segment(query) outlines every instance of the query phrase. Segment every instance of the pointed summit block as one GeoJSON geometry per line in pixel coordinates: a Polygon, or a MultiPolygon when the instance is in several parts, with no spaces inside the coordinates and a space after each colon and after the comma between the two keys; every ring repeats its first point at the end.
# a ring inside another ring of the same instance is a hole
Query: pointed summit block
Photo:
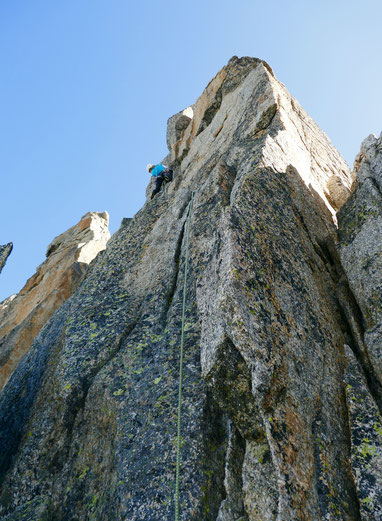
{"type": "Polygon", "coordinates": [[[183,169],[198,169],[205,158],[221,156],[231,147],[240,143],[248,149],[256,150],[258,163],[285,173],[287,165],[292,165],[297,170],[307,187],[319,195],[332,214],[342,205],[350,194],[351,178],[348,166],[323,132],[275,77],[272,70],[267,63],[259,59],[246,57],[242,58],[233,57],[229,62],[210,82],[205,90],[192,107],[193,115],[191,123],[184,129],[180,138],[172,147],[172,158],[182,162],[183,169]]]}

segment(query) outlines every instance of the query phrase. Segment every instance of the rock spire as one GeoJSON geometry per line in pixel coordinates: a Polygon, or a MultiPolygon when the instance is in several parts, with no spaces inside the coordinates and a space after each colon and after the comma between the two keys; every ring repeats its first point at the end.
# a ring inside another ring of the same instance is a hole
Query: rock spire
{"type": "Polygon", "coordinates": [[[169,154],[165,161],[174,167],[174,180],[131,219],[126,219],[91,266],[77,291],[57,310],[38,335],[0,395],[1,510],[5,521],[24,519],[153,521],[173,519],[178,365],[185,252],[185,227],[192,190],[195,194],[190,229],[190,249],[186,314],[181,469],[181,520],[186,521],[355,521],[380,519],[381,437],[380,361],[377,334],[380,321],[380,236],[377,232],[380,217],[378,140],[367,141],[356,163],[357,181],[329,140],[261,59],[233,57],[211,81],[194,105],[170,118],[167,135],[169,154]],[[352,259],[359,258],[358,245],[365,250],[364,262],[355,267],[352,259]],[[367,411],[355,404],[353,398],[366,400],[367,411]]]}
{"type": "Polygon", "coordinates": [[[45,261],[37,268],[36,272],[17,295],[13,295],[0,304],[0,389],[2,389],[20,360],[28,351],[33,340],[54,311],[61,306],[81,283],[90,263],[100,251],[104,250],[110,235],[108,228],[109,217],[107,213],[87,212],[76,225],[54,239],[48,247],[45,261]]]}

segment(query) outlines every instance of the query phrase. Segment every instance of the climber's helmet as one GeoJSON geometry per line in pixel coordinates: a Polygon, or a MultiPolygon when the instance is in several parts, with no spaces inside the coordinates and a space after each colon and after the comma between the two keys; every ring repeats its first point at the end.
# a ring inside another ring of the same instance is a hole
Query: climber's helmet
{"type": "Polygon", "coordinates": [[[148,163],[146,169],[147,167],[147,172],[148,172],[150,173],[152,169],[153,169],[155,165],[148,163]]]}

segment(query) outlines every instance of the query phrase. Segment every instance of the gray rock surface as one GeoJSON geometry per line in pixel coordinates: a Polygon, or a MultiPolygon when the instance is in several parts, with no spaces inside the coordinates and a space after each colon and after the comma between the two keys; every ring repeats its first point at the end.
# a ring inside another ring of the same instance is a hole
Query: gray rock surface
{"type": "Polygon", "coordinates": [[[378,139],[371,135],[362,142],[360,154],[356,157],[355,168],[355,189],[350,198],[339,212],[339,221],[340,253],[341,261],[347,274],[351,288],[362,315],[362,329],[361,333],[364,340],[366,355],[370,360],[382,385],[382,248],[381,244],[382,230],[382,134],[378,139]]]}
{"type": "Polygon", "coordinates": [[[382,139],[371,135],[361,144],[361,150],[355,161],[353,176],[354,181],[352,195],[338,212],[339,234],[339,250],[340,258],[352,291],[353,301],[351,305],[354,309],[352,325],[354,344],[352,345],[356,358],[348,351],[349,364],[345,373],[351,437],[351,463],[361,508],[361,518],[367,520],[382,519],[382,437],[381,422],[382,400],[382,243],[382,198],[381,194],[382,180],[382,139]]]}
{"type": "Polygon", "coordinates": [[[12,251],[13,245],[12,243],[9,243],[5,245],[0,245],[0,272],[1,272],[5,264],[7,259],[12,251]]]}
{"type": "Polygon", "coordinates": [[[81,283],[90,263],[100,251],[104,250],[110,235],[108,228],[108,222],[109,218],[107,213],[87,212],[76,225],[54,239],[47,249],[46,260],[37,268],[36,272],[27,282],[18,294],[10,297],[0,304],[0,389],[2,389],[22,357],[28,350],[33,340],[54,311],[68,298],[81,283]]]}
{"type": "Polygon", "coordinates": [[[346,351],[348,363],[344,377],[351,430],[351,459],[352,471],[356,485],[361,508],[361,519],[366,520],[382,519],[382,423],[381,414],[369,390],[361,368],[348,345],[346,351]]]}
{"type": "Polygon", "coordinates": [[[182,136],[185,130],[188,126],[191,121],[193,116],[193,112],[192,107],[188,107],[168,119],[167,126],[166,138],[168,149],[171,150],[173,146],[182,136]]]}
{"type": "MultiPolygon", "coordinates": [[[[234,57],[212,80],[193,106],[192,120],[178,131],[170,117],[169,157],[174,168],[174,180],[130,220],[126,220],[91,267],[81,285],[46,324],[0,395],[1,512],[4,520],[93,520],[156,521],[173,519],[178,368],[185,257],[185,224],[189,215],[191,191],[195,191],[190,232],[190,257],[185,325],[184,401],[182,410],[181,521],[354,521],[379,519],[363,501],[364,477],[357,479],[358,463],[353,459],[354,435],[348,428],[354,412],[344,389],[353,373],[343,350],[345,341],[364,361],[357,367],[356,379],[365,376],[369,386],[376,381],[367,364],[358,308],[337,254],[336,210],[350,194],[352,177],[346,164],[324,134],[274,76],[270,67],[260,59],[234,57]]],[[[369,392],[370,407],[378,401],[378,389],[374,386],[369,392]]],[[[381,450],[375,439],[376,455],[381,450]]]]}

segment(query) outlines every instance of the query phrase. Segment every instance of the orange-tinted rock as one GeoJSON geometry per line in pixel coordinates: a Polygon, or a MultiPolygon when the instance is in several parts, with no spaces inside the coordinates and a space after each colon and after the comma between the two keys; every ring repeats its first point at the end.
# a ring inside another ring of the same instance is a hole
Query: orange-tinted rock
{"type": "Polygon", "coordinates": [[[27,282],[19,294],[4,301],[0,307],[0,390],[5,385],[18,363],[28,350],[33,340],[51,315],[63,302],[69,298],[82,281],[90,263],[100,251],[104,250],[109,237],[108,224],[109,218],[107,213],[89,212],[74,226],[54,239],[48,247],[46,260],[38,267],[36,272],[27,282]]]}

